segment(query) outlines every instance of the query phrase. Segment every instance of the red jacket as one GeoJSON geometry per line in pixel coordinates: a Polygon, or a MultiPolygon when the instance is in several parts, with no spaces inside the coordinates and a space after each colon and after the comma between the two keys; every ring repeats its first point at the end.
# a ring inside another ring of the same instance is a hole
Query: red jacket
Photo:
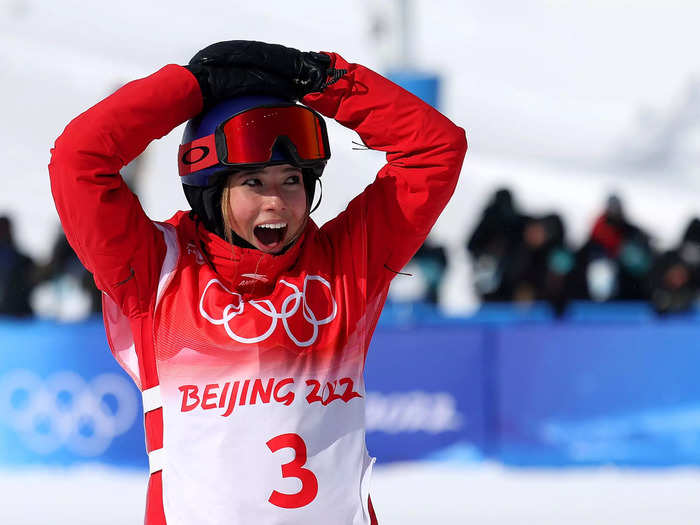
{"type": "MultiPolygon", "coordinates": [[[[334,68],[348,69],[348,73],[322,93],[305,96],[304,103],[358,133],[367,147],[387,152],[387,162],[375,179],[339,216],[318,228],[311,220],[300,241],[281,257],[233,247],[180,212],[164,225],[150,221],[119,175],[119,170],[143,151],[149,143],[201,111],[201,95],[195,78],[181,66],[170,65],[146,78],[132,82],[73,120],[56,142],[49,168],[53,195],[68,240],[107,296],[104,313],[113,352],[143,391],[147,447],[152,462],[146,513],[147,524],[186,522],[195,512],[171,498],[188,473],[178,479],[174,465],[169,475],[154,452],[166,450],[171,465],[176,457],[179,467],[197,459],[181,457],[187,418],[210,416],[203,411],[217,404],[203,394],[221,389],[219,406],[230,414],[238,400],[230,392],[234,384],[244,384],[243,367],[254,367],[258,375],[245,375],[252,388],[276,381],[286,368],[297,370],[288,380],[330,386],[347,379],[358,386],[347,395],[326,396],[321,402],[289,416],[287,437],[308,430],[308,414],[322,406],[337,425],[364,412],[362,368],[369,342],[391,280],[421,245],[454,190],[466,150],[464,132],[431,107],[374,72],[331,53],[334,68]],[[212,360],[242,381],[218,381],[202,376],[200,384],[183,384],[182,377],[189,369],[175,363],[188,359],[188,351],[212,360]],[[265,285],[246,277],[263,273],[265,285]],[[136,358],[128,362],[127,350],[132,349],[136,358]],[[242,350],[231,360],[231,350],[242,350]]],[[[332,478],[322,472],[331,462],[311,452],[313,437],[308,437],[308,469],[315,471],[320,495],[332,478]]],[[[244,407],[235,412],[240,419],[248,408],[253,421],[265,420],[264,408],[244,407]]],[[[295,499],[304,512],[313,512],[308,500],[295,499]]],[[[314,523],[320,515],[299,515],[302,522],[314,523]]],[[[359,443],[342,449],[360,455],[359,443]]],[[[255,404],[242,392],[240,405],[255,404]]],[[[298,449],[287,440],[277,447],[298,449]]],[[[226,428],[240,429],[232,418],[226,428]]],[[[212,499],[214,507],[226,499],[212,499]]]]}

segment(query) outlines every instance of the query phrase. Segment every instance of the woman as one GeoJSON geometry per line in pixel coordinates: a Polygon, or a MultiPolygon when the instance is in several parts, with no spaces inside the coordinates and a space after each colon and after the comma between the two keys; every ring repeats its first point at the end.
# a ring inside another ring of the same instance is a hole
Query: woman
{"type": "Polygon", "coordinates": [[[49,168],[54,198],[68,239],[104,293],[104,314],[111,350],[142,391],[150,469],[146,514],[146,524],[299,523],[376,523],[368,492],[372,462],[365,448],[363,367],[368,346],[392,278],[420,246],[454,190],[466,149],[465,133],[432,108],[374,72],[331,53],[309,53],[258,42],[232,41],[215,44],[198,53],[187,66],[169,65],[150,76],[128,84],[71,122],[56,143],[49,168]],[[369,148],[386,151],[388,162],[372,183],[339,216],[319,228],[309,217],[316,184],[330,153],[322,114],[356,131],[369,148]],[[179,212],[164,223],[151,222],[119,176],[119,170],[153,141],[189,119],[179,154],[180,175],[192,212],[179,212]]]}

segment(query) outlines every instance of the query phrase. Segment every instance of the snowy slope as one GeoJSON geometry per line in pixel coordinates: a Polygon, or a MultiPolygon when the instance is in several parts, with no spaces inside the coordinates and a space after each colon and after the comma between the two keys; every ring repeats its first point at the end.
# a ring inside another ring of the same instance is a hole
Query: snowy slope
{"type": "MultiPolygon", "coordinates": [[[[426,523],[438,523],[442,525],[586,525],[590,524],[603,525],[689,525],[697,522],[700,506],[697,493],[700,488],[700,471],[683,469],[663,471],[589,469],[568,471],[514,470],[489,465],[470,466],[425,463],[375,467],[370,490],[380,523],[384,525],[422,525],[426,523]]],[[[0,471],[0,522],[9,525],[69,525],[80,524],[120,525],[143,522],[146,476],[141,473],[96,467],[63,471],[0,471]]]]}

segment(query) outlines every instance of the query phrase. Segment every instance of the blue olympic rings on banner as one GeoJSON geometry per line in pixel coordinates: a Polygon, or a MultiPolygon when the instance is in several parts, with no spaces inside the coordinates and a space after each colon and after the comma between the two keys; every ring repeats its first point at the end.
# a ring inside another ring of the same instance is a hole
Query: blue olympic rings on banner
{"type": "Polygon", "coordinates": [[[139,413],[139,402],[134,386],[126,379],[114,373],[106,373],[97,376],[89,382],[73,371],[62,371],[54,373],[44,380],[35,373],[25,369],[17,369],[0,376],[0,424],[8,426],[18,434],[27,448],[40,455],[48,455],[64,447],[79,456],[92,457],[98,456],[107,450],[114,438],[128,431],[133,425],[139,413]]]}

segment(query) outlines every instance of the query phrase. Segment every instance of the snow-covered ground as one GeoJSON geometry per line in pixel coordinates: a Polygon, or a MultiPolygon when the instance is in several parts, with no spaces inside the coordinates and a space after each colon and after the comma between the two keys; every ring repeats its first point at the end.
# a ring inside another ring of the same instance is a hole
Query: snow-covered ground
{"type": "MultiPolygon", "coordinates": [[[[622,525],[688,525],[698,523],[700,512],[700,470],[683,469],[665,470],[627,470],[605,469],[575,470],[515,470],[493,465],[468,466],[436,463],[416,463],[376,467],[371,492],[381,525],[423,525],[430,523],[445,525],[622,525]]],[[[121,525],[142,523],[146,476],[139,472],[115,470],[97,466],[63,471],[0,471],[0,522],[4,525],[121,525]]]]}

